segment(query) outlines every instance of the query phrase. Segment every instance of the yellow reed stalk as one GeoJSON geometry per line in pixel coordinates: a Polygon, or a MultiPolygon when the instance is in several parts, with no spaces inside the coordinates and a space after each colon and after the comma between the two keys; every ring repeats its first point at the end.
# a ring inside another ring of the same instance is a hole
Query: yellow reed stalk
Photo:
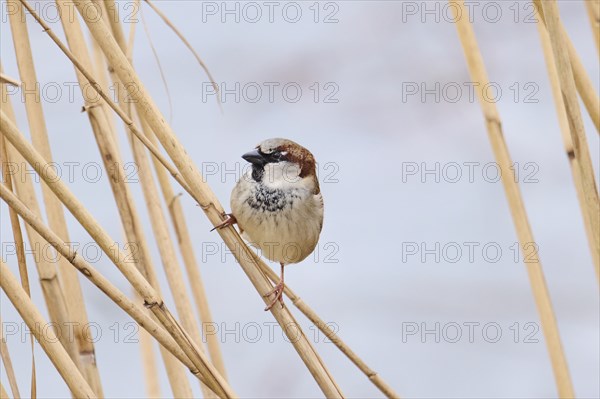
{"type": "MultiPolygon", "coordinates": [[[[24,11],[20,3],[15,0],[8,0],[7,7],[13,7],[16,12],[9,13],[11,27],[20,76],[25,89],[31,93],[35,93],[35,98],[25,95],[25,105],[33,144],[48,161],[52,162],[52,156],[40,97],[38,81],[36,76],[32,52],[28,35],[24,11]]],[[[68,322],[72,322],[74,341],[68,343],[67,349],[73,356],[75,352],[79,358],[76,362],[97,396],[103,396],[100,378],[96,363],[95,351],[93,341],[89,336],[89,329],[84,329],[88,324],[88,318],[77,274],[70,267],[66,261],[62,260],[58,262],[61,284],[67,311],[68,322]]],[[[47,217],[51,228],[55,231],[66,241],[70,241],[62,205],[46,185],[42,183],[42,191],[47,217]]]]}
{"type": "Polygon", "coordinates": [[[575,156],[568,119],[561,91],[559,78],[555,62],[549,35],[544,24],[538,23],[537,25],[541,40],[546,64],[550,81],[562,138],[566,154],[569,161],[570,168],[572,173],[585,228],[597,277],[600,278],[600,242],[594,240],[591,222],[592,220],[588,215],[582,178],[580,171],[579,160],[575,156]]]}
{"type": "MultiPolygon", "coordinates": [[[[341,352],[349,358],[386,397],[392,399],[398,399],[400,396],[395,392],[391,386],[384,381],[378,373],[373,370],[350,348],[322,318],[311,308],[286,284],[285,286],[284,293],[297,308],[335,345],[336,345],[341,352]]],[[[255,260],[260,267],[263,273],[276,285],[279,281],[279,276],[254,253],[255,260]]]]}
{"type": "MultiPolygon", "coordinates": [[[[29,278],[25,255],[24,242],[18,215],[12,208],[9,208],[9,216],[17,255],[17,259],[21,284],[29,297],[31,297],[29,278]]],[[[4,137],[0,136],[0,165],[2,165],[3,177],[3,181],[7,186],[9,190],[13,191],[12,179],[9,170],[8,156],[4,137]]],[[[30,394],[32,399],[37,398],[36,379],[36,373],[34,347],[34,338],[30,335],[31,353],[31,361],[32,365],[30,394]]],[[[13,396],[16,396],[13,391],[13,396]]]]}
{"type": "MultiPolygon", "coordinates": [[[[591,119],[595,126],[598,133],[600,134],[600,100],[594,88],[595,86],[591,79],[590,79],[580,58],[562,23],[560,20],[557,27],[564,39],[564,44],[568,51],[568,55],[570,60],[576,87],[591,119]]],[[[542,2],[539,0],[533,0],[536,10],[541,19],[542,23],[546,26],[545,13],[541,6],[542,2]]]]}
{"type": "MultiPolygon", "coordinates": [[[[142,363],[145,378],[144,378],[146,389],[146,397],[150,399],[157,399],[162,397],[160,389],[159,378],[159,372],[157,366],[157,360],[154,351],[152,338],[145,330],[141,330],[139,335],[142,363]]],[[[138,302],[142,299],[134,292],[133,294],[138,302]]]]}
{"type": "Polygon", "coordinates": [[[110,299],[130,316],[147,332],[153,337],[167,350],[187,367],[189,368],[193,375],[201,379],[203,378],[188,357],[169,334],[152,319],[143,308],[132,301],[96,270],[92,265],[87,262],[73,249],[45,225],[30,209],[4,185],[0,183],[0,198],[7,203],[10,208],[14,210],[61,255],[74,267],[103,292],[110,299]]]}
{"type": "MultiPolygon", "coordinates": [[[[139,78],[107,28],[102,24],[93,22],[99,18],[96,8],[90,11],[91,2],[87,0],[74,2],[94,37],[98,42],[109,62],[122,82],[127,88],[130,96],[137,104],[140,115],[146,120],[157,136],[159,140],[192,190],[201,207],[214,225],[221,223],[224,211],[214,194],[203,180],[197,168],[192,161],[165,121],[162,115],[147,93],[139,78]]],[[[341,397],[342,393],[313,347],[301,331],[299,336],[290,336],[293,345],[325,395],[329,397],[341,397]]],[[[269,299],[265,296],[272,287],[268,280],[260,270],[248,252],[252,252],[233,228],[219,230],[219,233],[236,257],[258,292],[266,303],[269,299]]],[[[293,323],[297,324],[289,311],[276,306],[270,309],[275,318],[282,327],[293,323]]],[[[291,335],[292,331],[283,327],[287,334],[291,335]]]]}
{"type": "Polygon", "coordinates": [[[600,55],[600,0],[586,0],[585,3],[587,10],[589,18],[592,31],[597,49],[600,55]]]}
{"type": "Polygon", "coordinates": [[[6,339],[3,335],[3,331],[4,331],[2,319],[0,317],[0,357],[2,360],[12,394],[15,399],[19,399],[21,398],[12,363],[7,344],[6,339]]]}
{"type": "Polygon", "coordinates": [[[97,92],[112,110],[121,118],[128,128],[150,151],[163,165],[184,190],[192,195],[191,191],[179,172],[166,158],[146,137],[134,124],[132,120],[126,114],[110,97],[101,87],[97,81],[91,74],[89,69],[84,67],[82,64],[62,42],[49,26],[35,11],[25,0],[19,0],[22,4],[34,18],[43,28],[44,32],[51,38],[74,65],[89,82],[92,89],[97,92]]]}
{"type": "Polygon", "coordinates": [[[465,16],[469,14],[463,0],[450,0],[455,18],[457,30],[472,79],[480,84],[476,91],[485,119],[488,134],[496,160],[502,172],[502,180],[519,241],[523,250],[524,259],[531,260],[525,262],[533,294],[535,299],[552,365],[558,390],[560,396],[565,398],[574,396],[573,388],[561,342],[555,317],[540,261],[533,245],[534,240],[518,184],[511,176],[511,167],[512,163],[504,137],[502,129],[500,116],[494,103],[485,100],[482,87],[486,87],[489,82],[482,57],[476,40],[472,25],[465,16]]]}
{"type": "Polygon", "coordinates": [[[7,139],[23,156],[92,237],[143,298],[147,307],[151,309],[154,314],[181,347],[190,359],[207,380],[210,388],[221,397],[233,397],[233,392],[201,351],[196,348],[195,343],[188,338],[187,334],[176,321],[158,293],[145,279],[138,269],[125,260],[127,256],[119,249],[114,249],[114,242],[106,232],[68,188],[52,168],[43,168],[47,163],[44,159],[27,141],[5,114],[0,109],[0,125],[2,132],[7,139]]]}
{"type": "Polygon", "coordinates": [[[8,84],[17,87],[21,86],[21,83],[17,80],[8,76],[3,73],[0,73],[0,83],[3,84],[8,84]]]}
{"type": "MultiPolygon", "coordinates": [[[[594,170],[585,133],[574,80],[572,65],[572,61],[569,57],[569,52],[559,15],[558,6],[555,0],[549,0],[541,3],[542,9],[545,16],[545,25],[548,31],[553,54],[565,111],[567,118],[574,156],[577,160],[576,164],[581,180],[581,187],[585,205],[582,210],[589,220],[590,229],[595,252],[599,250],[600,242],[600,202],[597,189],[594,170]]],[[[600,284],[600,269],[597,269],[597,278],[600,284]]],[[[593,258],[596,259],[600,254],[598,254],[593,258]]]]}
{"type": "MultiPolygon", "coordinates": [[[[76,69],[77,76],[85,101],[85,105],[96,140],[106,169],[111,177],[110,182],[128,243],[133,244],[136,251],[135,257],[140,270],[155,289],[159,290],[158,283],[139,217],[136,212],[135,204],[125,177],[124,164],[119,153],[110,124],[107,118],[108,113],[104,110],[105,104],[100,100],[96,102],[89,91],[84,89],[89,83],[81,73],[76,69]]],[[[89,56],[80,26],[77,20],[72,18],[61,18],[65,34],[72,50],[87,68],[91,68],[91,60],[89,56]]],[[[192,392],[183,370],[167,352],[160,352],[167,358],[165,361],[174,397],[190,397],[192,392]]],[[[63,10],[62,15],[70,15],[65,12],[71,3],[66,0],[58,0],[57,5],[63,10]]]]}
{"type": "MultiPolygon", "coordinates": [[[[164,201],[169,211],[171,219],[188,277],[195,303],[199,313],[199,319],[204,323],[211,324],[213,320],[210,310],[203,282],[193,248],[193,244],[190,236],[182,206],[178,195],[176,195],[169,179],[167,172],[156,158],[152,157],[154,167],[161,189],[164,201]]],[[[214,334],[210,334],[205,337],[207,343],[208,351],[215,367],[226,378],[225,366],[222,356],[218,337],[214,334]]],[[[141,123],[142,130],[154,145],[157,145],[156,138],[154,134],[142,118],[141,123]]]]}
{"type": "Polygon", "coordinates": [[[75,397],[80,398],[96,398],[95,394],[61,344],[53,329],[47,328],[48,324],[21,286],[8,267],[1,259],[0,262],[0,272],[2,276],[0,280],[0,285],[5,293],[17,310],[61,376],[75,397]]]}
{"type": "Polygon", "coordinates": [[[0,399],[10,399],[10,398],[7,393],[2,383],[0,381],[0,399]]]}
{"type": "MultiPolygon", "coordinates": [[[[192,333],[201,351],[200,339],[200,333],[197,327],[192,311],[192,307],[188,297],[184,280],[180,270],[172,241],[169,234],[165,216],[158,201],[158,192],[151,174],[145,150],[137,140],[130,137],[130,141],[140,176],[145,199],[150,215],[154,231],[165,270],[176,304],[184,328],[192,333]]],[[[199,272],[190,276],[197,304],[201,300],[199,308],[203,314],[211,317],[199,272]]],[[[120,22],[115,19],[110,24],[114,37],[122,52],[127,55],[128,60],[132,64],[132,48],[128,48],[122,30],[120,22]]],[[[224,377],[224,367],[218,346],[215,351],[215,337],[211,337],[209,346],[219,363],[214,365],[224,377]]],[[[118,77],[114,75],[112,83],[119,87],[119,103],[131,105],[124,96],[126,89],[122,85],[118,77]]],[[[151,140],[155,136],[147,134],[150,129],[146,127],[143,132],[156,146],[156,140],[151,140]]],[[[103,3],[109,10],[114,9],[114,1],[110,1],[103,3]]],[[[204,397],[212,397],[211,393],[203,387],[204,397]]],[[[123,109],[128,118],[132,117],[131,110],[123,109]]],[[[159,168],[164,180],[166,177],[163,169],[159,168]]],[[[184,256],[184,261],[189,259],[187,252],[184,256]]],[[[114,12],[108,15],[118,15],[114,12]]],[[[188,263],[186,265],[189,274],[188,263]]]]}
{"type": "MultiPolygon", "coordinates": [[[[68,338],[70,333],[67,329],[69,320],[62,290],[59,283],[56,265],[43,255],[44,242],[36,232],[26,226],[27,234],[30,246],[37,255],[33,257],[39,276],[40,284],[50,319],[60,327],[64,328],[59,335],[61,342],[65,348],[73,350],[70,354],[78,361],[76,346],[68,338]]],[[[37,215],[41,214],[30,174],[25,174],[14,180],[14,188],[18,194],[37,215]]],[[[23,157],[14,148],[10,143],[6,143],[5,149],[7,156],[8,167],[14,164],[17,173],[27,166],[23,157]]],[[[1,110],[7,113],[10,120],[15,122],[15,115],[6,90],[6,85],[0,83],[0,100],[2,104],[1,110]]]]}
{"type": "MultiPolygon", "coordinates": [[[[143,191],[145,200],[149,213],[154,234],[167,279],[175,302],[176,309],[184,329],[189,332],[201,351],[202,349],[202,342],[199,329],[192,310],[192,306],[184,279],[168,229],[166,218],[161,207],[159,193],[154,181],[145,149],[141,143],[133,137],[130,137],[130,142],[138,169],[138,174],[143,191]]],[[[206,387],[202,386],[204,397],[215,397],[206,387]]]]}
{"type": "MultiPolygon", "coordinates": [[[[157,201],[158,195],[149,167],[145,151],[137,141],[132,141],[130,136],[130,143],[132,147],[145,200],[150,215],[151,223],[155,236],[162,262],[175,303],[176,308],[184,330],[192,334],[191,338],[199,345],[201,341],[198,327],[193,316],[189,299],[186,292],[186,288],[181,273],[166,224],[162,209],[157,201]]],[[[122,109],[128,118],[132,118],[131,105],[125,95],[126,91],[116,75],[112,72],[113,84],[117,87],[118,99],[122,109]]],[[[174,375],[175,370],[170,370],[169,377],[179,379],[179,383],[171,379],[173,389],[179,391],[174,394],[178,397],[188,397],[192,395],[187,379],[182,380],[181,375],[174,375]]],[[[114,17],[109,17],[107,25],[110,26],[117,41],[124,54],[128,53],[120,21],[114,17]]],[[[108,15],[117,16],[114,1],[105,1],[104,5],[108,11],[108,15]]],[[[206,385],[201,384],[204,397],[215,398],[214,394],[206,385]]],[[[202,346],[198,346],[199,351],[203,351],[202,346]]],[[[129,126],[125,125],[126,131],[129,126]]]]}

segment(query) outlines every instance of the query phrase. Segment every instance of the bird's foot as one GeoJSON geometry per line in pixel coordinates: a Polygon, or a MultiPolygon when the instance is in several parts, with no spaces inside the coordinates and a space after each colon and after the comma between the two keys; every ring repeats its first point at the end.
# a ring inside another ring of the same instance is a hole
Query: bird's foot
{"type": "Polygon", "coordinates": [[[226,220],[221,223],[210,230],[211,232],[215,230],[216,229],[220,229],[237,223],[237,221],[234,215],[230,213],[225,213],[222,215],[227,217],[226,220]]]}
{"type": "Polygon", "coordinates": [[[282,309],[284,305],[283,299],[284,285],[285,284],[281,281],[277,284],[276,284],[274,288],[266,294],[265,293],[264,297],[268,297],[274,294],[275,294],[275,296],[272,300],[267,306],[267,307],[263,310],[268,311],[279,301],[281,304],[282,309]]]}

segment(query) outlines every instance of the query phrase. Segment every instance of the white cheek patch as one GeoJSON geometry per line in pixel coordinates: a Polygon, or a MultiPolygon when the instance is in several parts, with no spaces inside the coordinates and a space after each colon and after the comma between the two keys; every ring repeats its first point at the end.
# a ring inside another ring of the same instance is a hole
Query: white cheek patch
{"type": "Polygon", "coordinates": [[[300,184],[302,180],[299,176],[300,172],[300,168],[295,164],[288,162],[281,162],[277,163],[271,163],[264,166],[264,174],[262,182],[269,187],[275,189],[293,188],[300,184]]]}

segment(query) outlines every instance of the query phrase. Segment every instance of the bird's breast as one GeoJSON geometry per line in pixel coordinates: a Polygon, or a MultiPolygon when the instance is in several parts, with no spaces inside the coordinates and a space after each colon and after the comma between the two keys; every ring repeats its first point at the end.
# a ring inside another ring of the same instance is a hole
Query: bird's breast
{"type": "Polygon", "coordinates": [[[314,249],[317,244],[322,224],[323,216],[322,202],[316,201],[313,194],[303,189],[273,189],[259,183],[241,182],[234,189],[231,202],[232,210],[246,239],[262,250],[264,256],[271,260],[286,263],[296,263],[307,257],[314,249]]]}

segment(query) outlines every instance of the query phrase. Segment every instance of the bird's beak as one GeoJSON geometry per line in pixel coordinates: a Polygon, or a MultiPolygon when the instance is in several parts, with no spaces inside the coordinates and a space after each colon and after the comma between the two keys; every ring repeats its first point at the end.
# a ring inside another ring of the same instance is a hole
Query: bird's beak
{"type": "Polygon", "coordinates": [[[243,155],[242,154],[242,158],[248,162],[252,163],[254,165],[264,166],[267,162],[263,155],[261,155],[257,149],[255,149],[243,155]]]}

